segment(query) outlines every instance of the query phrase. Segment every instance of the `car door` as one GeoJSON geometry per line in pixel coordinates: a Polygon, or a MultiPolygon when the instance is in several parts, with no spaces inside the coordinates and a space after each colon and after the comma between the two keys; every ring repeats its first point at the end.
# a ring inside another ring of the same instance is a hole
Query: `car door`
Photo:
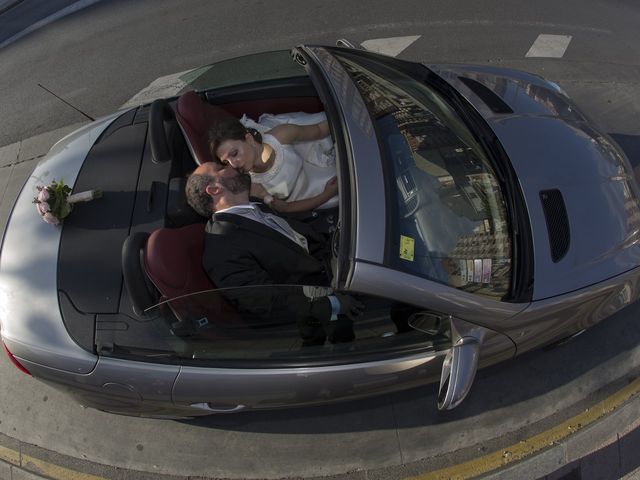
{"type": "Polygon", "coordinates": [[[457,108],[443,92],[427,81],[430,74],[425,67],[366,52],[344,48],[300,47],[296,49],[297,61],[305,65],[321,91],[323,86],[335,103],[347,148],[337,157],[351,194],[341,196],[337,279],[341,288],[392,298],[451,316],[451,344],[440,380],[444,395],[440,408],[452,408],[464,398],[478,366],[506,359],[515,354],[514,344],[507,336],[493,332],[506,329],[508,320],[529,306],[532,285],[527,229],[522,220],[528,218],[513,198],[517,197],[517,186],[498,181],[509,167],[482,143],[465,110],[457,108]]]}
{"type": "Polygon", "coordinates": [[[362,296],[357,297],[364,305],[364,313],[353,321],[341,315],[333,321],[300,314],[305,309],[298,307],[306,302],[320,301],[331,291],[325,287],[305,286],[252,286],[209,291],[171,300],[156,307],[172,324],[174,349],[181,359],[182,365],[174,386],[172,397],[176,405],[210,413],[229,412],[253,408],[269,408],[317,403],[330,400],[352,398],[397,390],[438,380],[443,360],[451,345],[450,317],[432,312],[428,318],[424,317],[424,309],[380,297],[362,296]],[[419,329],[411,326],[420,316],[419,329]]]}

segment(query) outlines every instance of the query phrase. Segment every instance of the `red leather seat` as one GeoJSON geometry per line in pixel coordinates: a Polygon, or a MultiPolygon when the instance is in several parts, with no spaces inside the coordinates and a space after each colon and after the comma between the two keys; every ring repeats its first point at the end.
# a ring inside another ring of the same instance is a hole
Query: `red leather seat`
{"type": "Polygon", "coordinates": [[[202,267],[202,256],[205,224],[197,223],[178,228],[160,228],[150,234],[144,250],[144,264],[147,275],[159,291],[164,299],[174,299],[167,303],[179,321],[191,324],[195,322],[205,326],[201,320],[206,319],[206,324],[220,326],[237,321],[239,316],[235,310],[221,294],[214,292],[192,295],[188,294],[212,290],[216,288],[202,267]]]}
{"type": "Polygon", "coordinates": [[[206,103],[202,100],[198,94],[193,91],[189,91],[179,97],[177,102],[176,117],[179,125],[184,135],[189,149],[197,164],[201,164],[205,162],[213,160],[209,150],[207,138],[209,129],[220,120],[234,116],[229,113],[220,107],[206,103]]]}
{"type": "Polygon", "coordinates": [[[164,297],[171,298],[182,295],[215,288],[203,269],[202,264],[202,253],[205,223],[197,223],[178,228],[160,228],[151,233],[147,241],[144,260],[148,276],[164,297]]]}

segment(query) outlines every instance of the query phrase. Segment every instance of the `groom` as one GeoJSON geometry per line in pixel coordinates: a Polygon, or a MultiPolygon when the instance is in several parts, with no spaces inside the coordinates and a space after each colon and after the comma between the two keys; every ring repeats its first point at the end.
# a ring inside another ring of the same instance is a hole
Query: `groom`
{"type": "MultiPolygon", "coordinates": [[[[315,251],[311,231],[298,232],[285,220],[272,214],[266,214],[249,201],[250,177],[229,167],[222,168],[213,162],[206,162],[198,167],[188,179],[186,187],[187,202],[201,215],[211,217],[206,227],[203,258],[204,269],[218,288],[255,285],[262,287],[254,290],[234,290],[226,294],[240,313],[256,318],[276,320],[293,317],[298,324],[305,345],[322,344],[327,337],[332,342],[353,341],[352,321],[362,312],[362,304],[350,296],[336,293],[332,295],[309,295],[309,289],[296,288],[294,293],[289,289],[269,289],[262,286],[278,285],[328,286],[329,278],[322,261],[312,255],[315,251]]],[[[300,230],[304,224],[295,226],[300,230]]]]}

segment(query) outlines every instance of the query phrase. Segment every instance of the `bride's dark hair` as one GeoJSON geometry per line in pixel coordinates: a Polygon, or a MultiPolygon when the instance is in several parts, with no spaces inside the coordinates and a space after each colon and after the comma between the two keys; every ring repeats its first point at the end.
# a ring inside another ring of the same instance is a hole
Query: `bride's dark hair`
{"type": "Polygon", "coordinates": [[[251,134],[258,143],[262,143],[262,136],[258,131],[252,128],[246,128],[238,119],[232,118],[227,118],[219,122],[211,128],[208,134],[208,143],[211,155],[216,162],[222,163],[216,153],[219,146],[226,140],[240,140],[244,141],[247,133],[251,134]]]}

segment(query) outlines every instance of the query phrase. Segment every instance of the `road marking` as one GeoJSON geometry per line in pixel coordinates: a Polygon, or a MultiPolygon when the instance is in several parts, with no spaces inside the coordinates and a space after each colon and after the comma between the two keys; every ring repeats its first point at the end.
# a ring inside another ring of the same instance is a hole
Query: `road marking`
{"type": "Polygon", "coordinates": [[[558,58],[562,58],[572,38],[570,35],[560,35],[540,34],[534,42],[524,57],[537,57],[558,58]]]}
{"type": "Polygon", "coordinates": [[[498,469],[514,462],[519,461],[563,440],[567,437],[592,424],[621,406],[632,398],[640,393],[640,379],[636,379],[628,385],[585,411],[539,434],[533,436],[508,447],[460,464],[424,474],[412,477],[406,480],[442,480],[449,479],[464,480],[473,478],[498,469]]]}
{"type": "Polygon", "coordinates": [[[22,468],[28,471],[35,472],[39,474],[55,480],[107,480],[106,478],[73,470],[50,463],[27,455],[22,455],[22,468]]]}
{"type": "Polygon", "coordinates": [[[371,51],[395,57],[421,37],[420,34],[416,36],[412,36],[394,37],[374,39],[367,40],[361,43],[364,48],[371,51]]]}
{"type": "Polygon", "coordinates": [[[108,480],[102,477],[73,470],[50,463],[28,455],[22,455],[17,451],[1,446],[0,447],[0,460],[8,463],[20,469],[56,480],[108,480]]]}
{"type": "Polygon", "coordinates": [[[20,455],[17,451],[1,446],[0,447],[0,459],[8,463],[15,465],[20,465],[20,455]]]}
{"type": "Polygon", "coordinates": [[[175,95],[185,87],[188,83],[180,78],[193,70],[189,70],[177,73],[158,78],[131,98],[119,108],[122,109],[129,108],[161,98],[171,97],[175,95]]]}

